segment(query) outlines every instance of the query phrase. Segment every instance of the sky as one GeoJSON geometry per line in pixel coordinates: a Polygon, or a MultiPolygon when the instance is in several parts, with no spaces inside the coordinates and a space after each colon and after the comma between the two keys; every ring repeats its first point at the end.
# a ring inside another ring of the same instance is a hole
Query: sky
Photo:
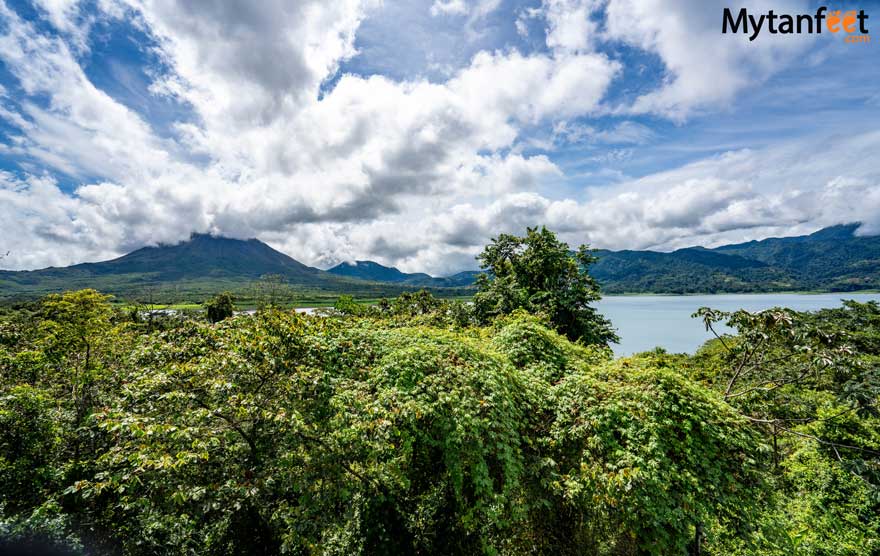
{"type": "Polygon", "coordinates": [[[307,264],[323,268],[358,258],[439,276],[477,267],[474,256],[498,233],[523,233],[527,226],[545,225],[571,244],[601,248],[670,250],[808,233],[833,224],[863,222],[859,234],[880,234],[880,2],[832,6],[865,10],[874,43],[847,44],[841,34],[761,35],[721,34],[723,7],[746,8],[752,13],[814,13],[819,3],[794,0],[723,2],[711,0],[307,0],[0,0],[0,233],[1,269],[30,269],[109,259],[143,246],[184,241],[194,232],[261,240],[307,264]]]}

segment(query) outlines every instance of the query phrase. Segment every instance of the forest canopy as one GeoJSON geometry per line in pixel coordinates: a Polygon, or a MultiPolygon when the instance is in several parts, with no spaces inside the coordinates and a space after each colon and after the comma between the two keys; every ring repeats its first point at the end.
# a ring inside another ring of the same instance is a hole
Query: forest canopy
{"type": "Polygon", "coordinates": [[[0,538],[3,546],[53,547],[71,554],[539,554],[662,555],[671,554],[768,555],[871,554],[880,552],[880,433],[876,403],[880,387],[880,306],[850,302],[838,309],[803,314],[781,308],[759,313],[700,311],[710,330],[725,322],[736,332],[719,335],[692,356],[655,351],[614,360],[606,342],[570,327],[588,312],[563,313],[566,292],[589,293],[584,308],[599,295],[588,280],[586,248],[575,258],[555,258],[568,249],[547,231],[530,230],[526,238],[502,238],[494,247],[512,247],[503,257],[488,249],[484,260],[493,272],[481,288],[495,309],[504,295],[519,301],[487,315],[481,307],[414,292],[367,308],[346,298],[322,315],[302,315],[267,304],[254,314],[229,314],[232,298],[212,298],[213,313],[145,315],[113,307],[108,297],[91,290],[70,292],[10,311],[0,317],[0,538]],[[533,281],[554,272],[559,280],[533,281]]]}

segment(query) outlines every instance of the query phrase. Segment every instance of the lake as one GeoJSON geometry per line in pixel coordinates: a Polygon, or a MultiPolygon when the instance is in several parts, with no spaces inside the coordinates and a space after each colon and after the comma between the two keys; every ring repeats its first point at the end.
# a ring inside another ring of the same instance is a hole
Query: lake
{"type": "Polygon", "coordinates": [[[675,353],[683,352],[692,353],[710,337],[711,333],[706,331],[702,321],[691,317],[696,310],[705,306],[724,311],[742,309],[756,311],[780,306],[802,311],[841,306],[841,299],[853,299],[860,302],[872,300],[880,302],[880,294],[835,293],[831,294],[749,294],[670,296],[651,295],[641,296],[611,296],[603,298],[598,304],[599,311],[610,319],[621,339],[621,343],[614,346],[615,355],[622,356],[652,349],[658,346],[675,353]]]}

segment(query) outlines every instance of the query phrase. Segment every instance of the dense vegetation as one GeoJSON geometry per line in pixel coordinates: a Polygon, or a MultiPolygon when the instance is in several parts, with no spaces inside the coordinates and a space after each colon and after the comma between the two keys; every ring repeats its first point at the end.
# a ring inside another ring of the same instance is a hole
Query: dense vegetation
{"type": "Polygon", "coordinates": [[[298,315],[266,302],[257,313],[228,316],[229,296],[212,298],[213,315],[156,314],[114,309],[107,297],[91,289],[51,296],[0,317],[0,538],[6,543],[45,543],[83,554],[584,554],[851,555],[880,553],[880,433],[876,403],[880,388],[880,306],[872,302],[806,314],[779,309],[757,313],[700,312],[710,330],[727,321],[737,334],[721,335],[692,356],[652,352],[614,361],[605,343],[611,338],[581,332],[603,330],[604,318],[584,310],[574,315],[557,309],[561,298],[588,309],[597,294],[581,260],[556,257],[568,248],[542,229],[521,238],[501,236],[483,254],[498,275],[480,284],[486,307],[435,298],[427,292],[409,293],[368,308],[344,297],[323,316],[298,315]]]}

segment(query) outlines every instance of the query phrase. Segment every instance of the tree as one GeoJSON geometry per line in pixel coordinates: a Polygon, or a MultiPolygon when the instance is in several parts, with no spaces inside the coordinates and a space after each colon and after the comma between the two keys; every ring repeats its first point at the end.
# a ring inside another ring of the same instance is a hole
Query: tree
{"type": "Polygon", "coordinates": [[[254,286],[254,298],[258,309],[261,310],[278,306],[290,297],[290,289],[283,276],[276,274],[266,274],[261,276],[254,286]]]}
{"type": "Polygon", "coordinates": [[[474,299],[475,310],[479,318],[484,322],[519,309],[545,314],[556,328],[570,339],[588,344],[606,345],[611,342],[617,342],[618,338],[609,321],[591,305],[601,298],[598,284],[588,273],[589,266],[597,260],[585,245],[581,245],[576,253],[572,253],[567,244],[559,240],[553,232],[543,228],[528,228],[524,238],[504,233],[493,240],[478,257],[482,268],[490,272],[477,277],[478,292],[474,299]]]}
{"type": "Polygon", "coordinates": [[[814,409],[813,403],[803,404],[800,399],[804,391],[826,392],[854,411],[872,410],[880,388],[880,378],[863,356],[873,354],[854,347],[850,330],[856,332],[856,337],[870,341],[870,335],[851,322],[859,311],[868,312],[872,306],[849,303],[845,309],[835,310],[837,323],[830,319],[827,312],[812,314],[777,308],[753,313],[742,309],[731,313],[702,308],[694,315],[702,318],[708,330],[716,336],[717,346],[714,353],[707,351],[701,361],[705,367],[721,367],[715,381],[725,400],[742,411],[752,422],[782,427],[791,422],[806,423],[814,409]],[[718,334],[715,329],[720,322],[737,331],[735,336],[718,334]]]}
{"type": "Polygon", "coordinates": [[[370,307],[357,303],[351,295],[341,295],[334,304],[334,309],[344,315],[363,315],[370,307]]]}
{"type": "Polygon", "coordinates": [[[75,356],[80,360],[78,366],[81,370],[88,371],[92,365],[96,338],[109,328],[112,312],[109,302],[111,296],[102,294],[92,289],[86,289],[62,294],[51,294],[45,298],[42,304],[43,319],[42,324],[45,339],[51,346],[52,351],[63,354],[69,359],[75,356]]]}
{"type": "Polygon", "coordinates": [[[234,296],[229,292],[224,292],[214,296],[203,304],[206,310],[208,318],[212,323],[216,323],[230,317],[234,314],[234,296]]]}
{"type": "Polygon", "coordinates": [[[68,386],[74,409],[74,425],[80,425],[97,402],[98,383],[105,378],[99,356],[111,344],[107,334],[111,328],[112,309],[109,303],[111,296],[102,294],[91,288],[62,294],[52,294],[46,297],[42,304],[43,319],[40,324],[41,345],[55,369],[53,381],[68,386]]]}
{"type": "Polygon", "coordinates": [[[874,303],[845,302],[844,307],[805,313],[779,308],[752,313],[747,311],[723,312],[704,308],[696,313],[716,337],[688,361],[692,377],[709,384],[720,394],[728,406],[742,414],[765,438],[770,447],[763,458],[773,471],[775,488],[764,495],[766,508],[754,519],[758,527],[757,546],[746,550],[732,546],[720,546],[712,553],[735,554],[875,554],[880,544],[880,448],[880,417],[877,403],[880,392],[880,308],[874,303]],[[737,334],[718,334],[717,325],[724,324],[737,334]]]}

